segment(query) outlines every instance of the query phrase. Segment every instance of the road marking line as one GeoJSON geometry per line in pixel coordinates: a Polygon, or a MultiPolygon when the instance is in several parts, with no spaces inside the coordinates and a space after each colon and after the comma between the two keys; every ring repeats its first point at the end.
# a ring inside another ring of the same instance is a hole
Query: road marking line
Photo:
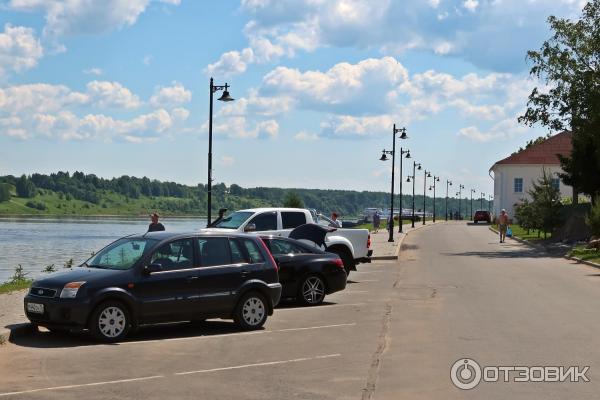
{"type": "Polygon", "coordinates": [[[249,364],[234,366],[192,371],[182,372],[173,374],[178,376],[196,374],[216,372],[239,369],[255,367],[266,366],[279,365],[284,364],[301,362],[319,359],[325,359],[329,358],[340,357],[342,354],[331,354],[327,355],[324,355],[312,357],[299,358],[295,359],[268,362],[249,364]]]}
{"type": "Polygon", "coordinates": [[[26,394],[39,392],[44,391],[59,390],[66,389],[70,389],[84,387],[97,386],[111,384],[132,382],[164,378],[164,375],[157,375],[153,376],[144,377],[136,378],[108,381],[82,384],[68,385],[52,387],[43,388],[12,392],[0,393],[0,397],[4,397],[14,395],[26,394]]]}
{"type": "Polygon", "coordinates": [[[306,310],[320,310],[327,309],[335,307],[344,307],[357,306],[364,305],[367,303],[353,303],[349,304],[336,304],[319,307],[299,307],[289,308],[277,309],[277,312],[291,311],[306,310]]]}
{"type": "Polygon", "coordinates": [[[246,332],[242,332],[226,334],[205,336],[198,336],[179,338],[173,338],[149,340],[143,341],[145,340],[126,342],[121,343],[121,345],[130,344],[137,344],[161,342],[182,341],[188,340],[203,339],[227,337],[233,336],[252,335],[283,332],[298,331],[322,329],[339,327],[354,326],[356,325],[355,321],[354,323],[349,323],[329,325],[317,326],[294,328],[290,328],[275,330],[270,330],[246,332]]]}

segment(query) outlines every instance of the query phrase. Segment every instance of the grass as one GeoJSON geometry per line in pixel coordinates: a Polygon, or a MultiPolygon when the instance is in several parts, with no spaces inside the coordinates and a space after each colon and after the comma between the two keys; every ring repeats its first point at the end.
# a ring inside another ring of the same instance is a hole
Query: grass
{"type": "MultiPolygon", "coordinates": [[[[532,242],[541,241],[545,240],[543,232],[536,230],[530,230],[529,232],[520,226],[516,224],[510,225],[514,237],[532,242]]],[[[492,229],[496,232],[498,232],[497,225],[492,225],[492,229]]],[[[547,233],[546,239],[551,239],[551,233],[547,233]]]]}
{"type": "Polygon", "coordinates": [[[8,282],[0,284],[0,294],[11,293],[9,292],[17,291],[29,288],[32,282],[32,280],[24,279],[26,280],[22,280],[13,282],[8,282]]]}
{"type": "Polygon", "coordinates": [[[580,245],[575,247],[569,252],[569,256],[578,258],[582,260],[598,263],[600,263],[600,251],[593,249],[586,249],[584,245],[580,245]]]}

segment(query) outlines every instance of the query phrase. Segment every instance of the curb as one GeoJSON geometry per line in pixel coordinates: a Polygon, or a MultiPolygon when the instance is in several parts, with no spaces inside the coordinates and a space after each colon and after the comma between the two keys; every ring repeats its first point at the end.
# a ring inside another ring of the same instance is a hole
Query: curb
{"type": "Polygon", "coordinates": [[[565,255],[564,258],[570,260],[575,261],[578,263],[585,264],[592,267],[600,269],[600,264],[585,260],[581,259],[577,257],[565,255]]]}
{"type": "MultiPolygon", "coordinates": [[[[515,236],[509,237],[507,235],[507,238],[515,241],[529,246],[545,252],[548,252],[546,248],[542,245],[536,244],[530,241],[516,237],[515,236]]],[[[490,226],[488,229],[496,234],[500,233],[499,232],[498,230],[490,226]]]]}
{"type": "Polygon", "coordinates": [[[1,330],[0,331],[0,343],[5,343],[11,341],[16,338],[21,337],[28,335],[37,331],[37,326],[30,323],[20,323],[18,324],[9,325],[1,330]]]}

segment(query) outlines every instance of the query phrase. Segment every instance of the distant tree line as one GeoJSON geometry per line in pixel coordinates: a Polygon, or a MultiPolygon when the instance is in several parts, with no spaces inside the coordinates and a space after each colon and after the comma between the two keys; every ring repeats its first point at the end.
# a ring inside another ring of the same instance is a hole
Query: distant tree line
{"type": "MultiPolygon", "coordinates": [[[[11,188],[15,188],[16,195],[21,198],[32,199],[42,191],[51,191],[68,201],[75,199],[103,206],[114,201],[108,197],[112,193],[116,193],[128,199],[152,199],[152,207],[167,213],[203,214],[206,210],[207,198],[206,185],[189,186],[173,182],[163,182],[145,177],[141,178],[126,176],[108,179],[81,172],[58,172],[47,175],[36,173],[29,176],[24,175],[17,177],[10,175],[0,177],[0,201],[9,200],[11,188]]],[[[389,208],[389,193],[383,192],[340,190],[271,188],[267,187],[244,188],[236,184],[228,186],[222,183],[212,185],[213,204],[215,213],[220,207],[235,210],[246,208],[291,205],[313,208],[325,213],[334,212],[347,216],[360,216],[366,207],[389,208]]],[[[437,197],[436,202],[436,215],[443,216],[445,212],[445,197],[437,197]]],[[[451,198],[448,203],[448,211],[452,213],[458,211],[458,200],[451,198]]],[[[415,195],[415,210],[421,211],[423,204],[423,195],[415,195]]],[[[407,209],[412,206],[412,197],[406,193],[403,197],[403,208],[407,209]]],[[[433,198],[426,197],[426,211],[433,212],[433,198]]],[[[44,210],[37,199],[29,202],[28,207],[44,210]]],[[[463,215],[468,215],[470,204],[463,198],[462,205],[463,215]]],[[[473,209],[479,209],[480,205],[479,199],[474,199],[473,209]]],[[[399,208],[399,199],[396,195],[394,210],[399,208]]],[[[488,202],[484,200],[483,209],[489,208],[488,202]]]]}

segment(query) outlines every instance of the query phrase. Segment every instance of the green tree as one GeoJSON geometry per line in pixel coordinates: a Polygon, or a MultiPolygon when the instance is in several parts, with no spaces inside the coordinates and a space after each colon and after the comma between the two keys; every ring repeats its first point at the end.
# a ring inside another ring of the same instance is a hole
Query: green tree
{"type": "Polygon", "coordinates": [[[544,238],[546,238],[548,232],[551,232],[561,224],[560,213],[562,206],[560,199],[560,192],[558,188],[552,184],[552,175],[543,170],[543,174],[537,181],[532,183],[532,188],[528,192],[532,199],[531,203],[534,222],[531,227],[537,229],[544,233],[544,238]]]}
{"type": "Polygon", "coordinates": [[[10,185],[6,183],[0,183],[0,202],[4,202],[10,200],[11,195],[10,194],[10,185]]]}
{"type": "Polygon", "coordinates": [[[36,192],[36,188],[32,181],[23,174],[16,182],[16,192],[18,197],[27,198],[31,198],[35,196],[36,192]]]}
{"type": "Polygon", "coordinates": [[[286,193],[283,204],[284,207],[297,208],[304,208],[304,204],[302,200],[298,194],[290,191],[286,193]]]}
{"type": "Polygon", "coordinates": [[[530,125],[539,124],[555,131],[570,129],[573,133],[572,141],[573,147],[572,154],[568,157],[560,157],[564,173],[561,177],[565,183],[571,185],[578,191],[594,197],[600,192],[600,70],[597,65],[600,54],[600,0],[594,0],[587,3],[579,20],[560,19],[554,16],[549,17],[548,21],[553,34],[538,51],[528,51],[528,58],[533,64],[530,73],[542,81],[548,89],[534,88],[529,97],[528,108],[518,121],[530,125]]]}
{"type": "Polygon", "coordinates": [[[536,228],[536,218],[535,211],[534,207],[530,201],[524,198],[521,203],[516,206],[514,215],[516,220],[520,226],[524,229],[526,229],[529,235],[530,230],[536,228]]]}
{"type": "Polygon", "coordinates": [[[595,202],[591,209],[589,214],[586,218],[586,224],[589,226],[593,236],[600,237],[600,197],[595,202]]]}

